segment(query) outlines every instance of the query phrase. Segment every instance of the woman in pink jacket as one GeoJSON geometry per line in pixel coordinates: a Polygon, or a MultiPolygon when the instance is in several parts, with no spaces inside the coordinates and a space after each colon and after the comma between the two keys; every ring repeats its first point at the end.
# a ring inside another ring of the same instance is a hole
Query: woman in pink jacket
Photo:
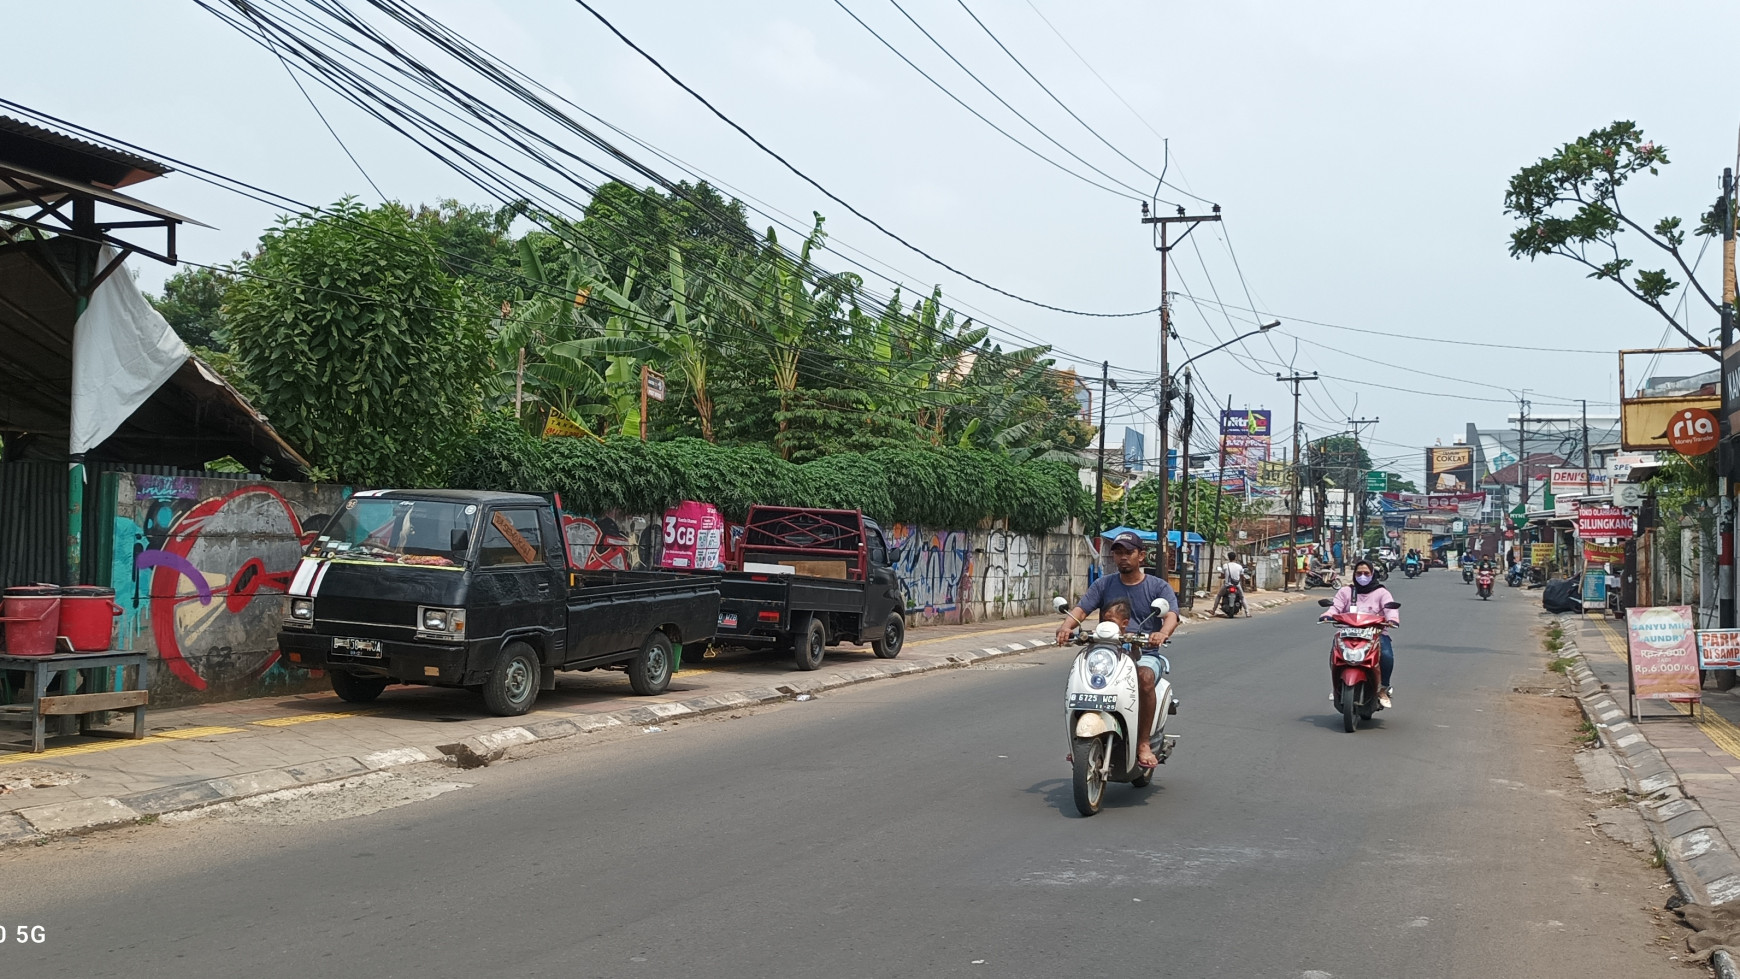
{"type": "MultiPolygon", "coordinates": [[[[1338,590],[1332,604],[1319,619],[1327,620],[1333,615],[1351,611],[1385,616],[1390,628],[1400,627],[1399,611],[1385,607],[1395,601],[1391,593],[1377,581],[1372,563],[1362,559],[1354,565],[1353,583],[1338,590]]],[[[1392,706],[1393,689],[1391,682],[1394,661],[1391,638],[1387,627],[1381,638],[1380,654],[1381,688],[1378,701],[1385,709],[1392,706]]]]}

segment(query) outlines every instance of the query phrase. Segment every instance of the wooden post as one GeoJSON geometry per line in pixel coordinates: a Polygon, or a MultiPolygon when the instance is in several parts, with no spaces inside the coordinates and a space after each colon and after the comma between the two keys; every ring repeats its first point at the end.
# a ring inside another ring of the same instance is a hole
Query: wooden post
{"type": "Polygon", "coordinates": [[[647,440],[647,397],[648,377],[650,369],[649,365],[643,364],[641,371],[640,406],[640,438],[643,443],[647,440]]]}

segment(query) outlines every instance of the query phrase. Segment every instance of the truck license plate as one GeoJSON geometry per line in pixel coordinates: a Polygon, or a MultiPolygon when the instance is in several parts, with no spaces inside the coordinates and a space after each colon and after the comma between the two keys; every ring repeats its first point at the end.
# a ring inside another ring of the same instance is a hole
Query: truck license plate
{"type": "Polygon", "coordinates": [[[381,640],[334,638],[333,643],[333,651],[361,657],[380,657],[383,650],[381,640]]]}
{"type": "Polygon", "coordinates": [[[1097,710],[1110,710],[1116,708],[1117,698],[1115,694],[1090,694],[1079,693],[1068,696],[1068,709],[1097,710]]]}
{"type": "Polygon", "coordinates": [[[738,625],[738,614],[734,613],[720,613],[718,620],[718,627],[728,629],[735,629],[738,625]]]}

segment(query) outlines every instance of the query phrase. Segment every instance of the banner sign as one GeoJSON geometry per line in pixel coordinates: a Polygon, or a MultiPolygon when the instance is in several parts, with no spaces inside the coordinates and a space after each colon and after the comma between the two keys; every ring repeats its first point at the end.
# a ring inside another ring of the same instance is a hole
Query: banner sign
{"type": "Polygon", "coordinates": [[[1588,472],[1581,468],[1552,468],[1550,472],[1551,492],[1556,496],[1577,496],[1588,495],[1588,472]]]}
{"type": "Polygon", "coordinates": [[[1613,456],[1608,463],[1607,471],[1610,482],[1628,482],[1632,469],[1640,467],[1653,467],[1659,464],[1656,453],[1647,452],[1643,453],[1624,453],[1613,456]]]}
{"type": "Polygon", "coordinates": [[[1270,454],[1270,438],[1266,435],[1255,435],[1240,433],[1222,435],[1221,444],[1224,463],[1228,470],[1236,469],[1254,472],[1268,462],[1270,454]]]}
{"type": "Polygon", "coordinates": [[[1627,511],[1619,507],[1582,507],[1577,510],[1577,530],[1578,536],[1585,539],[1598,538],[1629,538],[1633,536],[1632,517],[1627,511]]]}
{"type": "Polygon", "coordinates": [[[1637,701],[1650,700],[1693,703],[1700,701],[1699,659],[1692,610],[1690,606],[1657,606],[1627,609],[1627,619],[1633,704],[1633,713],[1636,714],[1637,701]]]}
{"type": "Polygon", "coordinates": [[[1124,466],[1130,470],[1138,472],[1142,471],[1145,458],[1145,434],[1137,429],[1125,427],[1122,445],[1124,466]]]}
{"type": "Polygon", "coordinates": [[[1382,498],[1407,506],[1430,510],[1456,511],[1460,515],[1463,504],[1473,504],[1476,512],[1485,505],[1486,497],[1485,493],[1445,493],[1441,494],[1391,493],[1383,493],[1382,498]]]}
{"type": "Polygon", "coordinates": [[[1473,489],[1474,477],[1473,448],[1468,446],[1432,447],[1426,449],[1427,491],[1433,493],[1464,493],[1473,489]]]}
{"type": "Polygon", "coordinates": [[[1612,564],[1616,566],[1623,566],[1624,560],[1625,544],[1598,544],[1586,542],[1582,545],[1583,560],[1586,568],[1599,567],[1606,564],[1612,564]]]}
{"type": "Polygon", "coordinates": [[[1602,573],[1590,573],[1586,572],[1582,577],[1581,601],[1587,606],[1604,606],[1607,600],[1606,589],[1606,576],[1602,573]]]}
{"type": "Polygon", "coordinates": [[[1223,410],[1220,414],[1221,435],[1243,435],[1263,438],[1265,442],[1272,434],[1271,426],[1272,412],[1268,410],[1241,410],[1231,411],[1223,410]]]}
{"type": "Polygon", "coordinates": [[[1725,629],[1721,630],[1702,630],[1697,632],[1698,657],[1700,667],[1704,669],[1740,669],[1740,629],[1725,629]]]}
{"type": "Polygon", "coordinates": [[[1553,562],[1554,553],[1554,545],[1550,543],[1532,543],[1528,545],[1529,564],[1536,567],[1543,567],[1553,562]]]}
{"type": "Polygon", "coordinates": [[[1404,512],[1387,512],[1382,515],[1383,526],[1388,529],[1399,530],[1406,527],[1409,515],[1404,512]]]}
{"type": "Polygon", "coordinates": [[[711,504],[686,501],[664,513],[662,546],[659,567],[708,570],[722,568],[721,551],[725,522],[716,507],[711,504]]]}

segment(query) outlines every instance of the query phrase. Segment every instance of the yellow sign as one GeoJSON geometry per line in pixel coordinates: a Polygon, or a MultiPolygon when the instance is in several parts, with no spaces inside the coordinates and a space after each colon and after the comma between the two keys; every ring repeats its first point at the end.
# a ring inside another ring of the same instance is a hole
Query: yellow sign
{"type": "Polygon", "coordinates": [[[556,413],[552,412],[547,421],[542,434],[546,437],[596,437],[585,428],[556,413]]]}
{"type": "Polygon", "coordinates": [[[1554,545],[1550,543],[1533,543],[1529,546],[1529,564],[1538,567],[1542,567],[1551,563],[1554,557],[1554,545]]]}
{"type": "Polygon", "coordinates": [[[1700,408],[1716,414],[1720,411],[1720,397],[1695,396],[1691,397],[1630,399],[1622,401],[1622,446],[1626,451],[1655,450],[1675,451],[1669,441],[1668,432],[1675,415],[1688,408],[1700,408]]]}
{"type": "Polygon", "coordinates": [[[1107,502],[1117,502],[1125,496],[1125,485],[1121,482],[1115,482],[1109,479],[1103,479],[1102,484],[1103,499],[1107,502]]]}

